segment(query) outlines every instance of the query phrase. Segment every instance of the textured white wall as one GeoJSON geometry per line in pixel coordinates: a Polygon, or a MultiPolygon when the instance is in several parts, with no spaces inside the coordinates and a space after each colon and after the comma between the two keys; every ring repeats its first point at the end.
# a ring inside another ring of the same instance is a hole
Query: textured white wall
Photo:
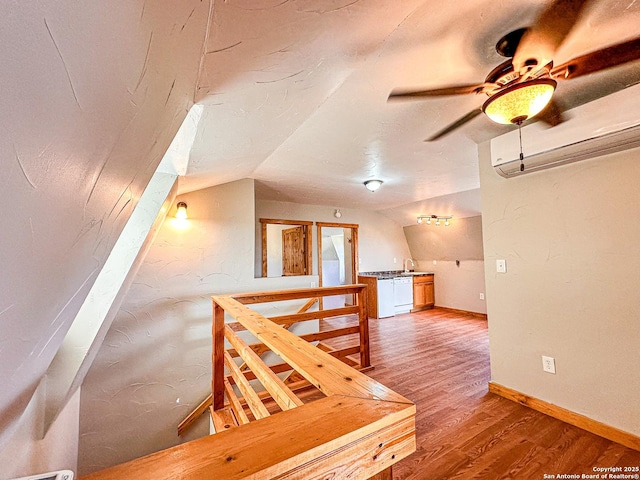
{"type": "MultiPolygon", "coordinates": [[[[409,257],[409,249],[401,226],[392,220],[376,212],[356,209],[341,209],[342,217],[338,219],[334,217],[334,208],[326,206],[300,204],[267,200],[258,200],[256,204],[256,215],[255,236],[258,242],[260,238],[260,229],[259,218],[268,218],[358,224],[358,252],[360,259],[359,271],[401,270],[403,259],[409,257]]],[[[317,227],[313,225],[313,272],[318,273],[317,238],[317,227]]],[[[256,273],[260,264],[261,258],[259,254],[255,261],[256,273]]]]}
{"type": "Polygon", "coordinates": [[[490,165],[490,146],[484,143],[480,148],[481,180],[486,279],[492,378],[497,383],[640,436],[640,348],[640,304],[637,290],[640,283],[640,224],[637,220],[640,209],[640,149],[632,150],[509,179],[499,177],[490,165]],[[543,373],[541,355],[555,356],[557,375],[543,373]],[[507,274],[496,274],[496,259],[507,259],[507,274]]]}
{"type": "Polygon", "coordinates": [[[0,479],[5,480],[13,478],[59,470],[68,469],[75,471],[77,467],[80,399],[80,390],[77,390],[60,413],[43,439],[42,432],[45,414],[46,391],[44,381],[34,394],[25,411],[25,415],[7,446],[0,454],[0,479]]]}
{"type": "MultiPolygon", "coordinates": [[[[172,217],[168,217],[159,231],[117,315],[82,388],[79,472],[83,474],[132,459],[209,433],[206,415],[183,440],[177,436],[177,425],[211,390],[211,295],[215,294],[288,288],[309,287],[311,281],[317,282],[317,276],[268,278],[254,278],[254,180],[242,180],[186,194],[175,199],[188,203],[188,227],[180,230],[172,217]]],[[[268,313],[288,307],[271,305],[268,313]]],[[[175,214],[175,205],[169,216],[175,214]]]]}
{"type": "Polygon", "coordinates": [[[57,353],[50,365],[46,375],[46,389],[47,403],[45,419],[46,430],[67,401],[81,385],[92,363],[118,309],[154,237],[174,201],[178,177],[172,174],[156,173],[152,178],[111,252],[57,353]]]}
{"type": "Polygon", "coordinates": [[[416,270],[435,272],[435,305],[445,307],[486,314],[486,302],[480,299],[480,293],[485,293],[484,266],[484,258],[482,236],[482,220],[480,216],[464,218],[454,218],[449,227],[423,224],[403,227],[413,258],[417,261],[416,270]],[[460,260],[459,267],[455,261],[460,260]]]}
{"type": "Polygon", "coordinates": [[[0,6],[0,81],[3,99],[0,120],[0,158],[4,169],[0,179],[0,204],[4,205],[3,224],[0,234],[0,323],[0,451],[5,447],[30,399],[138,199],[192,103],[208,15],[208,3],[197,0],[182,0],[107,2],[62,0],[54,2],[2,2],[0,6]]]}

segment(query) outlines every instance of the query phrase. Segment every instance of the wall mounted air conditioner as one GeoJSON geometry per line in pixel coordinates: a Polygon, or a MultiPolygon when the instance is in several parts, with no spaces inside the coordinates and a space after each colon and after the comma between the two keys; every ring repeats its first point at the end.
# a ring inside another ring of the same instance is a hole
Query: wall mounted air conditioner
{"type": "Polygon", "coordinates": [[[491,162],[497,173],[506,178],[512,177],[576,161],[583,160],[640,146],[640,84],[639,84],[567,111],[568,121],[550,129],[539,122],[522,127],[522,137],[525,171],[520,171],[520,147],[517,129],[491,140],[491,162]]]}

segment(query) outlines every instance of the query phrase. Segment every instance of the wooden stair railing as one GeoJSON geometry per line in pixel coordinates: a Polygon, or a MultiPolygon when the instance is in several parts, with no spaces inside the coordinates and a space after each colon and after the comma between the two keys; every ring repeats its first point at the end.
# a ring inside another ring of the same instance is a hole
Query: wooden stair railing
{"type": "MultiPolygon", "coordinates": [[[[361,371],[371,370],[368,331],[368,318],[366,314],[366,290],[364,285],[346,286],[247,293],[230,295],[242,303],[251,305],[282,301],[308,299],[294,314],[272,316],[268,318],[288,329],[301,322],[312,320],[322,320],[343,316],[357,316],[356,324],[299,336],[309,342],[320,342],[319,347],[327,350],[345,363],[361,371]],[[359,301],[356,306],[344,307],[310,312],[307,311],[317,303],[321,297],[346,294],[355,294],[359,301]],[[348,336],[358,334],[358,344],[338,349],[328,347],[322,342],[348,336]],[[359,355],[358,361],[351,359],[352,355],[359,355]]],[[[177,429],[178,435],[182,436],[212,404],[212,394],[208,394],[202,402],[186,416],[177,429]]],[[[284,382],[295,391],[307,388],[312,384],[305,381],[295,371],[284,382]]],[[[248,345],[257,355],[262,356],[270,349],[260,342],[248,345]]],[[[276,374],[292,370],[284,363],[270,366],[276,374]]],[[[246,329],[238,322],[232,322],[227,325],[235,331],[242,331],[246,329]]],[[[249,380],[255,378],[242,362],[239,367],[247,376],[249,380]]],[[[233,347],[228,353],[235,359],[239,355],[233,347]]],[[[233,384],[233,379],[228,380],[233,384]]]]}
{"type": "Polygon", "coordinates": [[[391,479],[391,466],[415,450],[415,405],[405,398],[249,308],[230,296],[214,296],[212,406],[214,422],[219,433],[193,441],[84,477],[88,480],[114,480],[123,478],[189,480],[208,478],[232,479],[307,479],[312,478],[391,479]],[[225,322],[225,313],[239,323],[325,396],[305,404],[263,361],[225,322]],[[225,348],[225,338],[265,388],[265,392],[256,393],[247,380],[247,373],[239,370],[237,361],[225,348]],[[243,394],[243,400],[237,396],[237,390],[243,394]],[[271,398],[269,406],[263,400],[271,398]]]}

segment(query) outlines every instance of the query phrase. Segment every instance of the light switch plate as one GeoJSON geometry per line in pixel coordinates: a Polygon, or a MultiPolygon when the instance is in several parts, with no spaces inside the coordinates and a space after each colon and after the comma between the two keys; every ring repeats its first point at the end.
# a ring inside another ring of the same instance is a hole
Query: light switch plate
{"type": "Polygon", "coordinates": [[[496,269],[497,273],[506,273],[507,270],[506,265],[506,260],[504,259],[497,259],[496,262],[496,269]]]}

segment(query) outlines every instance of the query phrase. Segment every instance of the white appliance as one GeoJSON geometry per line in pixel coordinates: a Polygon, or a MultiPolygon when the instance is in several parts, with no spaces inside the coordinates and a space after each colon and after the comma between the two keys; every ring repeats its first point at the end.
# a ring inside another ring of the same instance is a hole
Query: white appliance
{"type": "Polygon", "coordinates": [[[524,171],[520,171],[518,130],[514,130],[491,140],[491,162],[497,173],[506,178],[585,159],[591,158],[640,146],[640,84],[638,84],[567,111],[567,120],[556,127],[548,128],[539,122],[522,127],[522,136],[524,159],[524,171]]]}
{"type": "Polygon", "coordinates": [[[408,313],[413,307],[413,280],[411,276],[407,276],[403,277],[396,277],[393,279],[394,295],[394,310],[395,314],[408,313]]]}
{"type": "Polygon", "coordinates": [[[13,479],[14,480],[73,480],[74,476],[73,472],[69,470],[60,470],[58,471],[50,472],[46,473],[13,479]]]}
{"type": "Polygon", "coordinates": [[[394,308],[394,280],[391,278],[377,279],[377,298],[378,318],[382,318],[394,316],[395,313],[394,308]]]}

